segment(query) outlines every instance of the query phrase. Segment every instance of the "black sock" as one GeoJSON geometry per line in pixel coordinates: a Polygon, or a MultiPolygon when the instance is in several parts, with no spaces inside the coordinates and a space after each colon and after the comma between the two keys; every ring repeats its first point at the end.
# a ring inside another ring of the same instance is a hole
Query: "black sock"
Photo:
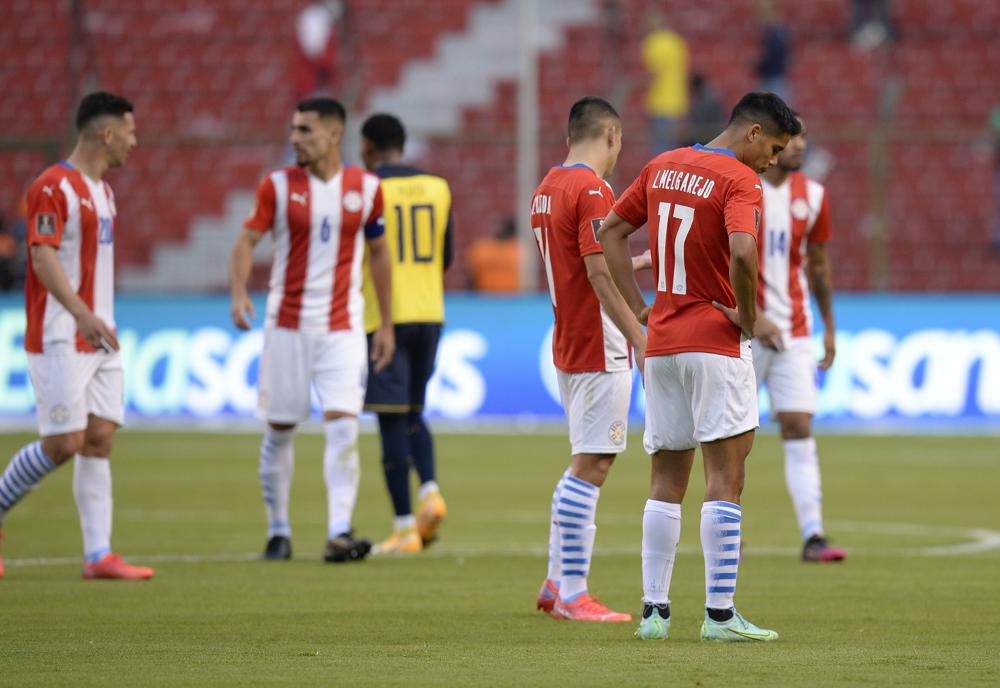
{"type": "Polygon", "coordinates": [[[734,608],[724,609],[720,609],[706,608],[708,615],[713,621],[720,622],[724,622],[730,620],[734,615],[734,608]]]}
{"type": "Polygon", "coordinates": [[[435,480],[435,466],[433,442],[430,432],[420,412],[409,412],[407,416],[410,449],[412,453],[414,467],[418,474],[421,484],[435,480]]]}
{"type": "Polygon", "coordinates": [[[407,416],[401,413],[381,413],[377,416],[383,451],[382,462],[386,485],[392,501],[395,515],[404,516],[412,513],[409,477],[410,472],[409,442],[407,416]]]}

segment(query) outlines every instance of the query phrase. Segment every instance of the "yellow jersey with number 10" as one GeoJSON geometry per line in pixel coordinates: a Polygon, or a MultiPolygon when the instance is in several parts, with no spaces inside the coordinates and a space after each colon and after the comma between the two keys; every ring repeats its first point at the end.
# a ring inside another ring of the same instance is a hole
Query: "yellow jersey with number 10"
{"type": "MultiPolygon", "coordinates": [[[[446,179],[409,167],[393,166],[374,170],[381,180],[386,240],[392,260],[392,313],[394,324],[415,323],[442,323],[444,319],[444,299],[443,274],[446,267],[446,253],[450,253],[451,209],[451,192],[446,179]]],[[[365,329],[369,334],[380,327],[381,321],[376,293],[372,282],[366,253],[364,267],[365,329]]]]}

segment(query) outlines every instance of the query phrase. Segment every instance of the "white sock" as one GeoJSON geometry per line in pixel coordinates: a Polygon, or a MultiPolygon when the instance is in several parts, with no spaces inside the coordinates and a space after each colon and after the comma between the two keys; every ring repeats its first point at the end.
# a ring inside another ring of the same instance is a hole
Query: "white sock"
{"type": "Polygon", "coordinates": [[[418,501],[423,499],[429,494],[440,492],[437,482],[432,480],[421,484],[418,491],[418,501]]]}
{"type": "Polygon", "coordinates": [[[558,586],[560,582],[561,574],[560,560],[561,556],[558,520],[558,502],[565,477],[570,473],[568,467],[557,483],[553,492],[550,517],[549,550],[547,579],[551,581],[558,586]]]}
{"type": "Polygon", "coordinates": [[[643,598],[644,602],[654,604],[668,604],[670,583],[681,530],[681,504],[648,499],[644,510],[642,526],[642,554],[643,598]]]}
{"type": "Polygon", "coordinates": [[[704,502],[701,513],[701,540],[705,564],[706,586],[706,607],[716,609],[732,609],[736,585],[739,556],[741,524],[741,505],[723,501],[704,502]]]}
{"type": "Polygon", "coordinates": [[[407,530],[416,527],[416,519],[414,515],[410,514],[411,515],[400,516],[394,517],[394,531],[400,531],[407,530]]]}
{"type": "Polygon", "coordinates": [[[794,506],[798,523],[803,540],[807,540],[814,535],[823,535],[822,511],[821,507],[822,499],[819,463],[815,438],[784,440],[785,458],[785,472],[786,484],[794,506]]]}
{"type": "Polygon", "coordinates": [[[85,562],[93,564],[99,561],[110,552],[110,540],[112,528],[112,479],[109,459],[98,457],[86,457],[78,455],[74,460],[73,491],[78,510],[83,538],[85,562]]]}
{"type": "Polygon", "coordinates": [[[265,432],[260,451],[259,464],[259,474],[268,522],[268,538],[276,536],[292,537],[289,518],[289,497],[294,468],[294,429],[278,431],[268,426],[265,432]]]}
{"type": "Polygon", "coordinates": [[[357,417],[341,417],[324,423],[326,442],[324,453],[324,473],[328,494],[328,538],[332,539],[345,532],[350,531],[352,515],[357,496],[360,477],[360,464],[357,443],[359,431],[357,417]]]}
{"type": "Polygon", "coordinates": [[[596,507],[600,492],[599,487],[567,474],[564,478],[557,510],[561,554],[560,597],[563,601],[570,602],[588,591],[588,584],[587,580],[596,532],[595,517],[596,507]]]}

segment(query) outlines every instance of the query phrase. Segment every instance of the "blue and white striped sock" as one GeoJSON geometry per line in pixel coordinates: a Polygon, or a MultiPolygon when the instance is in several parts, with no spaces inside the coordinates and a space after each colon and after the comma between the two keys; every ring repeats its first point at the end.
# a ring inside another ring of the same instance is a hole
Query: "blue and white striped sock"
{"type": "Polygon", "coordinates": [[[560,558],[562,557],[558,523],[558,502],[561,495],[563,483],[570,472],[568,467],[559,480],[553,492],[551,507],[548,567],[547,578],[558,586],[560,582],[561,572],[560,558]]]}
{"type": "Polygon", "coordinates": [[[566,475],[558,503],[557,513],[562,555],[561,560],[560,599],[566,602],[570,602],[588,591],[587,581],[596,531],[595,519],[596,507],[600,492],[598,487],[571,475],[566,475]]]}
{"type": "Polygon", "coordinates": [[[732,609],[736,586],[739,557],[741,525],[741,509],[740,505],[724,501],[710,501],[703,504],[701,515],[701,539],[705,564],[706,588],[706,607],[714,609],[732,609]]]}
{"type": "Polygon", "coordinates": [[[49,458],[42,448],[39,440],[20,449],[14,456],[0,478],[0,523],[5,514],[46,475],[56,468],[56,464],[49,458]]]}
{"type": "Polygon", "coordinates": [[[293,446],[294,430],[278,430],[268,427],[263,438],[259,462],[259,474],[268,522],[268,538],[278,535],[290,538],[291,532],[289,521],[289,497],[294,465],[294,451],[293,446]]]}

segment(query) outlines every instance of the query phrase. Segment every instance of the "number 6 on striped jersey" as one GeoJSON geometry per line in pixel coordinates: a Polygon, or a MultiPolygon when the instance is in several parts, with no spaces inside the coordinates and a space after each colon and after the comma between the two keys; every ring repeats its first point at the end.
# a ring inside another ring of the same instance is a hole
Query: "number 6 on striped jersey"
{"type": "MultiPolygon", "coordinates": [[[[687,294],[687,289],[684,244],[694,221],[694,207],[675,204],[673,208],[673,217],[681,221],[674,240],[674,266],[671,292],[675,294],[687,294]]],[[[657,241],[659,272],[657,290],[667,292],[667,277],[664,265],[666,257],[666,246],[671,207],[670,203],[660,202],[658,206],[658,226],[657,241]]]]}

